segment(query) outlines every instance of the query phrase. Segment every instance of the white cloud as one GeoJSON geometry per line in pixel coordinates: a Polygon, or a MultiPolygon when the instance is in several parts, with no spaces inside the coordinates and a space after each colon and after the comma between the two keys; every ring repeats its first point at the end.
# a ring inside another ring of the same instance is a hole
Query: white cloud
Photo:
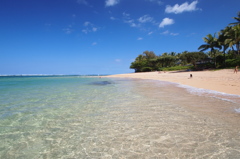
{"type": "Polygon", "coordinates": [[[114,17],[110,17],[111,20],[116,20],[116,18],[114,17]]]}
{"type": "Polygon", "coordinates": [[[162,1],[158,0],[146,0],[150,2],[157,3],[158,5],[162,5],[164,3],[162,1]]]}
{"type": "Polygon", "coordinates": [[[74,31],[70,28],[66,28],[62,30],[67,34],[70,34],[74,31]]]}
{"type": "Polygon", "coordinates": [[[136,40],[144,40],[142,39],[144,38],[140,37],[136,40]]]}
{"type": "Polygon", "coordinates": [[[149,32],[148,35],[154,34],[153,33],[153,32],[149,32]]]}
{"type": "Polygon", "coordinates": [[[119,0],[106,0],[105,3],[105,4],[107,7],[112,6],[113,6],[119,3],[119,0]]]}
{"type": "Polygon", "coordinates": [[[93,42],[92,44],[93,46],[98,44],[96,43],[98,42],[93,42]]]}
{"type": "Polygon", "coordinates": [[[123,16],[125,17],[129,17],[131,15],[125,12],[123,12],[123,16]]]}
{"type": "Polygon", "coordinates": [[[165,35],[169,35],[176,36],[180,34],[178,33],[172,33],[168,31],[170,30],[167,30],[161,33],[161,34],[165,35]]]}
{"type": "Polygon", "coordinates": [[[121,62],[123,60],[119,59],[115,59],[115,62],[121,62]]]}
{"type": "Polygon", "coordinates": [[[151,22],[153,21],[153,18],[148,15],[145,15],[141,17],[137,20],[142,23],[151,22]]]}
{"type": "Polygon", "coordinates": [[[75,30],[71,29],[73,28],[73,25],[68,25],[68,27],[63,29],[63,30],[66,34],[70,34],[75,30]]]}
{"type": "Polygon", "coordinates": [[[169,31],[167,30],[165,31],[160,34],[165,34],[163,35],[169,34],[169,31]]]}
{"type": "Polygon", "coordinates": [[[173,7],[169,5],[166,6],[165,12],[168,13],[173,13],[177,14],[185,12],[189,11],[187,12],[198,10],[200,9],[196,8],[196,6],[198,2],[197,0],[195,1],[191,2],[193,3],[188,4],[188,2],[186,2],[180,5],[179,4],[175,4],[173,7]]]}
{"type": "Polygon", "coordinates": [[[170,35],[175,36],[179,35],[179,33],[170,33],[170,35]]]}
{"type": "Polygon", "coordinates": [[[82,32],[86,34],[89,32],[87,29],[83,29],[82,32]]]}
{"type": "Polygon", "coordinates": [[[164,26],[169,25],[170,25],[174,24],[174,20],[169,18],[164,18],[160,24],[159,26],[160,28],[164,28],[164,26]]]}
{"type": "Polygon", "coordinates": [[[77,0],[77,3],[81,4],[88,5],[88,2],[85,0],[77,0]]]}
{"type": "Polygon", "coordinates": [[[85,26],[87,26],[91,25],[91,23],[87,21],[86,22],[85,21],[83,25],[85,26]]]}
{"type": "Polygon", "coordinates": [[[125,23],[129,24],[131,27],[138,27],[139,25],[135,23],[134,19],[131,19],[130,14],[128,14],[124,12],[123,14],[124,22],[125,23]]]}
{"type": "Polygon", "coordinates": [[[76,15],[74,14],[73,13],[72,18],[76,18],[76,15]]]}
{"type": "Polygon", "coordinates": [[[95,27],[93,27],[92,30],[94,32],[96,32],[98,29],[95,27]]]}
{"type": "Polygon", "coordinates": [[[86,21],[86,23],[85,21],[83,25],[84,27],[85,28],[81,31],[86,34],[87,34],[91,32],[96,32],[100,29],[99,28],[95,26],[95,25],[90,22],[86,21]]]}
{"type": "Polygon", "coordinates": [[[148,15],[144,15],[140,17],[137,19],[133,19],[130,14],[129,14],[125,12],[121,13],[123,14],[123,22],[128,24],[131,26],[129,27],[134,27],[140,29],[140,30],[150,32],[151,30],[151,25],[154,25],[154,27],[158,26],[160,24],[154,20],[154,18],[148,15]]]}
{"type": "Polygon", "coordinates": [[[130,23],[130,26],[133,27],[137,27],[137,24],[133,23],[130,23]]]}

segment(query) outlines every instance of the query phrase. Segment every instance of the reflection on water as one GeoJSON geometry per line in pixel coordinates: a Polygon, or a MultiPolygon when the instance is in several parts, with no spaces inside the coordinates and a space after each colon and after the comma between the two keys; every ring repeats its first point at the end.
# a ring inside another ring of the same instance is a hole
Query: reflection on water
{"type": "MultiPolygon", "coordinates": [[[[223,98],[215,98],[199,94],[189,93],[186,89],[177,87],[171,83],[142,80],[116,80],[111,84],[100,87],[88,84],[89,81],[82,85],[78,83],[76,77],[70,84],[64,80],[59,82],[56,87],[52,85],[31,90],[32,92],[23,96],[14,95],[15,99],[7,102],[1,100],[1,104],[6,103],[0,109],[0,158],[114,158],[225,158],[238,158],[240,155],[239,114],[232,111],[239,106],[235,101],[239,100],[238,97],[223,97],[229,100],[222,100],[223,98]]],[[[107,81],[103,79],[94,79],[91,83],[97,80],[107,81]]],[[[7,96],[3,97],[7,100],[7,96]]]]}

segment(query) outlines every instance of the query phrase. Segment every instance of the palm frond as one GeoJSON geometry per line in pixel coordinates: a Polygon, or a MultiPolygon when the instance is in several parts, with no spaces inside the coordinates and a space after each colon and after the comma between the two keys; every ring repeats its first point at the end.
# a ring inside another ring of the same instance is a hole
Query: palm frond
{"type": "Polygon", "coordinates": [[[209,49],[210,48],[209,45],[205,44],[201,45],[198,49],[199,50],[202,52],[209,49]]]}

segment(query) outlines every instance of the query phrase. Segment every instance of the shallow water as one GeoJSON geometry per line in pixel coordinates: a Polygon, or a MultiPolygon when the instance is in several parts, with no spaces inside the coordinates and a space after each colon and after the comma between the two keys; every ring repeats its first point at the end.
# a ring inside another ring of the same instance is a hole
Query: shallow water
{"type": "Polygon", "coordinates": [[[0,77],[0,158],[77,158],[174,158],[238,158],[240,155],[240,130],[239,123],[240,115],[237,111],[240,107],[240,96],[224,94],[165,82],[146,80],[97,78],[70,77],[0,77]]]}

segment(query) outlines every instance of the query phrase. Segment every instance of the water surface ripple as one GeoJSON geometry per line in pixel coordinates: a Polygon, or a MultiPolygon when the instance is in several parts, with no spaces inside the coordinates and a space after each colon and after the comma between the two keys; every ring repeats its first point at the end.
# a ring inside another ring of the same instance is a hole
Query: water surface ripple
{"type": "Polygon", "coordinates": [[[239,123],[240,115],[234,110],[239,108],[239,96],[220,95],[213,92],[209,93],[199,92],[193,88],[183,88],[171,83],[147,80],[113,79],[76,77],[24,77],[6,78],[0,78],[0,158],[22,158],[26,159],[41,158],[87,158],[91,159],[106,158],[179,158],[217,158],[215,159],[238,158],[240,155],[240,130],[239,123]]]}

